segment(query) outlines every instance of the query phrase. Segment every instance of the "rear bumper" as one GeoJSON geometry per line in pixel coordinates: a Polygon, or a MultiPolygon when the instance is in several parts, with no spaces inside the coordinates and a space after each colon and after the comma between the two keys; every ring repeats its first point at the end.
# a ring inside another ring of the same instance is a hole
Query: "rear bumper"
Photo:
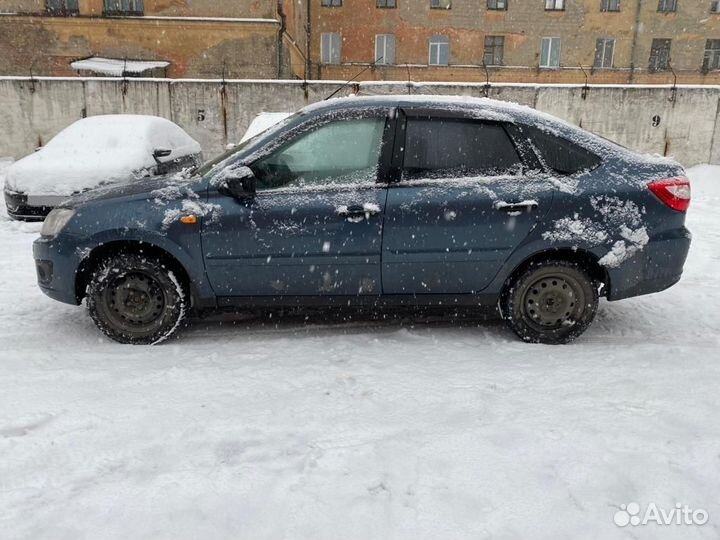
{"type": "Polygon", "coordinates": [[[69,235],[60,235],[52,239],[40,238],[33,243],[33,254],[35,261],[38,285],[44,294],[60,302],[76,305],[80,304],[76,289],[76,275],[83,257],[83,250],[79,238],[69,235]]]}
{"type": "Polygon", "coordinates": [[[664,232],[652,238],[648,244],[640,251],[635,254],[617,268],[608,269],[610,285],[607,299],[611,301],[658,292],[669,288],[680,280],[690,247],[692,235],[686,228],[682,228],[664,232]]]}

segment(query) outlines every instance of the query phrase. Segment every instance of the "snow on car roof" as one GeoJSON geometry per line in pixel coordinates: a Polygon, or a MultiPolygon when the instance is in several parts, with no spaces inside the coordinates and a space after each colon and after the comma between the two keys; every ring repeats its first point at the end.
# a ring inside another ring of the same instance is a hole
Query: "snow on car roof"
{"type": "Polygon", "coordinates": [[[202,152],[200,145],[178,126],[171,121],[158,117],[142,115],[98,115],[79,120],[57,134],[45,147],[13,164],[7,171],[7,183],[13,189],[24,193],[69,195],[77,191],[95,187],[103,183],[128,179],[138,172],[156,167],[153,151],[160,148],[172,150],[166,160],[202,152]]]}
{"type": "Polygon", "coordinates": [[[253,119],[241,140],[241,143],[261,133],[292,115],[294,113],[286,112],[262,112],[253,119]]]}

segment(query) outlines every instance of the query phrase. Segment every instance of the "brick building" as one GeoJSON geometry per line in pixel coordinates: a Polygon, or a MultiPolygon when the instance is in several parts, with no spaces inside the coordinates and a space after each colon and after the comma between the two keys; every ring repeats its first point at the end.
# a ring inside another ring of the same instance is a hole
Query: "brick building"
{"type": "Polygon", "coordinates": [[[720,83],[720,0],[0,0],[0,75],[61,75],[116,74],[177,77],[252,78],[299,77],[346,80],[358,75],[360,80],[408,80],[519,82],[618,83],[720,83]]]}
{"type": "Polygon", "coordinates": [[[348,79],[378,58],[378,65],[362,74],[361,79],[463,81],[542,82],[584,82],[586,76],[591,83],[672,83],[675,77],[682,83],[720,83],[720,2],[709,0],[310,0],[313,76],[326,79],[348,79]]]}
{"type": "Polygon", "coordinates": [[[112,70],[102,70],[106,60],[121,64],[120,71],[130,75],[181,77],[225,77],[273,78],[289,76],[289,64],[283,56],[281,18],[276,0],[0,0],[0,75],[51,75],[64,76],[97,74],[102,75],[118,74],[112,70]],[[75,69],[72,63],[89,57],[102,57],[75,69]]]}

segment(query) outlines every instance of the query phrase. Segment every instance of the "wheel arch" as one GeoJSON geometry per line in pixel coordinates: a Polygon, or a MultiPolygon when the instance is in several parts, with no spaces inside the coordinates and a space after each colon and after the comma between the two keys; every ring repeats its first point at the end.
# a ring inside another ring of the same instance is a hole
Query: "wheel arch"
{"type": "Polygon", "coordinates": [[[600,296],[606,296],[611,288],[610,277],[606,268],[599,263],[599,257],[590,251],[582,249],[566,248],[552,248],[536,252],[528,256],[516,265],[504,282],[503,287],[503,293],[517,278],[521,274],[534,264],[549,260],[564,260],[579,263],[585,269],[594,280],[604,285],[600,296]]]}
{"type": "Polygon", "coordinates": [[[94,270],[98,267],[99,264],[109,256],[120,254],[137,254],[146,255],[160,259],[175,273],[180,283],[190,295],[191,303],[195,296],[189,274],[180,261],[166,250],[154,244],[137,240],[116,240],[100,244],[91,251],[83,260],[77,270],[75,281],[75,295],[79,304],[86,295],[86,290],[94,270]]]}

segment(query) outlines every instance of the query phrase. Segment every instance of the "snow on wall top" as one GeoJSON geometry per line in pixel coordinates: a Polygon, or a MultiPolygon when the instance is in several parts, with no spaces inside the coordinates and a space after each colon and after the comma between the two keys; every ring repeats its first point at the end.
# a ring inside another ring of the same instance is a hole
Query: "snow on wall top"
{"type": "Polygon", "coordinates": [[[76,70],[92,71],[93,72],[111,76],[121,76],[125,73],[133,73],[138,74],[160,68],[165,68],[171,64],[167,61],[146,61],[128,60],[99,57],[93,57],[87,59],[75,61],[71,63],[71,67],[76,70]]]}

